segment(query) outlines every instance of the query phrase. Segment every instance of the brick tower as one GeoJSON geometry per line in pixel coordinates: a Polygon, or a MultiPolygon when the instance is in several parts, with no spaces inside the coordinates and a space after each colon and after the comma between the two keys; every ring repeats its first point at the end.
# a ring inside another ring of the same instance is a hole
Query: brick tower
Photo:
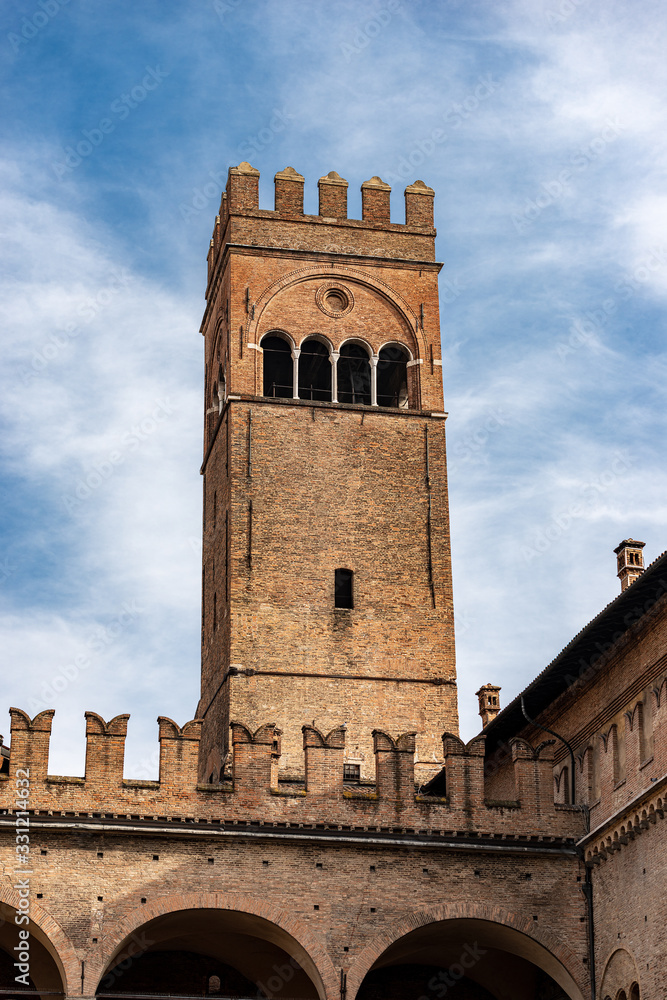
{"type": "Polygon", "coordinates": [[[435,773],[442,759],[441,732],[457,732],[454,638],[437,277],[441,265],[435,262],[432,190],[419,180],[405,189],[406,224],[390,222],[390,188],[376,176],[362,185],[362,220],[347,219],[347,182],[333,171],[319,180],[319,216],[303,215],[303,177],[290,167],[275,175],[275,211],[259,209],[259,171],[245,162],[230,170],[208,255],[207,305],[202,325],[206,357],[203,549],[202,684],[197,716],[204,721],[199,778],[216,783],[224,767],[230,721],[275,722],[283,733],[276,748],[282,775],[297,777],[302,765],[302,722],[309,721],[322,732],[346,725],[346,774],[351,780],[373,773],[372,728],[417,735],[417,775],[422,780],[435,773]]]}

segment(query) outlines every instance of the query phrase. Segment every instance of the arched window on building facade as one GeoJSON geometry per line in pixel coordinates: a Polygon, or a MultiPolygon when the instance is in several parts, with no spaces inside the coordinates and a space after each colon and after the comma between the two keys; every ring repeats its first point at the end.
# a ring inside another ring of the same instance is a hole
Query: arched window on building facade
{"type": "Polygon", "coordinates": [[[298,370],[298,394],[300,399],[330,402],[332,398],[332,369],[329,350],[324,344],[316,340],[307,340],[301,347],[298,370]]]}
{"type": "Polygon", "coordinates": [[[286,398],[293,398],[293,361],[290,345],[283,337],[273,334],[268,334],[262,338],[260,345],[263,351],[263,396],[286,398]]]}
{"type": "Polygon", "coordinates": [[[408,408],[407,370],[408,354],[405,349],[397,345],[390,345],[381,349],[377,366],[377,400],[378,406],[408,408]]]}
{"type": "Polygon", "coordinates": [[[368,353],[366,349],[360,345],[355,343],[342,345],[337,365],[338,402],[345,403],[371,405],[371,367],[368,353]]]}

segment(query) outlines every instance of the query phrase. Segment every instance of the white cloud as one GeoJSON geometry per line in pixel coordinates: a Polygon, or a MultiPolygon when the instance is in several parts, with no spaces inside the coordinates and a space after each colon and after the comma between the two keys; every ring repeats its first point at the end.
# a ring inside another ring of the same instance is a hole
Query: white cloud
{"type": "MultiPolygon", "coordinates": [[[[84,220],[28,195],[12,170],[15,185],[3,198],[6,220],[13,230],[3,298],[8,345],[14,363],[3,369],[1,391],[6,462],[34,507],[35,533],[22,537],[4,588],[18,592],[0,622],[0,643],[10,656],[13,669],[4,690],[17,707],[54,707],[70,724],[54,728],[53,766],[71,772],[70,759],[80,759],[85,709],[107,716],[128,710],[137,716],[134,729],[146,729],[159,713],[174,714],[182,724],[184,693],[193,713],[197,689],[199,578],[198,555],[188,540],[200,531],[200,339],[196,306],[127,266],[111,236],[105,247],[84,220]],[[89,662],[84,670],[72,666],[82,654],[89,662]],[[54,555],[64,551],[66,563],[53,562],[54,555]],[[39,532],[40,517],[48,529],[39,532]]],[[[138,744],[130,739],[128,749],[145,751],[156,734],[146,732],[138,744]]]]}

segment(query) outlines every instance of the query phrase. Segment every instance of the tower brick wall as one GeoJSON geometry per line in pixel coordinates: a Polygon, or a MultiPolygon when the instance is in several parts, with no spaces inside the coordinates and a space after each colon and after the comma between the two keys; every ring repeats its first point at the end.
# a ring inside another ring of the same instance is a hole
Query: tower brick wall
{"type": "Polygon", "coordinates": [[[254,169],[243,163],[231,172],[212,241],[204,332],[206,360],[205,495],[202,637],[202,695],[197,714],[203,721],[200,776],[205,779],[219,769],[229,751],[228,726],[234,717],[259,725],[271,718],[282,731],[281,770],[298,778],[302,763],[300,726],[304,717],[323,732],[347,723],[347,760],[358,763],[363,777],[371,777],[370,736],[373,728],[392,729],[399,717],[404,728],[415,731],[418,774],[426,778],[440,769],[442,729],[457,732],[454,638],[438,300],[431,190],[421,183],[405,193],[409,225],[389,221],[389,187],[376,177],[362,185],[363,220],[347,220],[346,182],[333,173],[320,179],[321,216],[303,216],[303,178],[291,168],[277,173],[275,211],[260,210],[254,169]],[[378,406],[375,398],[339,400],[346,345],[354,345],[367,359],[373,393],[380,393],[385,345],[399,345],[406,363],[406,397],[378,406]],[[297,385],[309,341],[329,358],[323,361],[331,386],[328,399],[297,385]],[[263,337],[278,336],[289,354],[277,397],[265,386],[263,337]],[[335,608],[335,569],[353,572],[354,608],[335,608]]]}

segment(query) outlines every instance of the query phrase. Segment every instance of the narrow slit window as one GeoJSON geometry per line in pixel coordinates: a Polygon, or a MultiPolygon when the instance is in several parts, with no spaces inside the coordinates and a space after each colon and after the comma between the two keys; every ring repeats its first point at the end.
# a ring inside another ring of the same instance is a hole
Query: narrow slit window
{"type": "Polygon", "coordinates": [[[263,352],[263,395],[276,398],[293,398],[293,362],[290,346],[281,336],[268,335],[262,338],[261,345],[263,352]]]}
{"type": "Polygon", "coordinates": [[[346,569],[340,568],[335,570],[335,608],[341,608],[350,609],[354,607],[353,600],[353,571],[346,569]]]}

